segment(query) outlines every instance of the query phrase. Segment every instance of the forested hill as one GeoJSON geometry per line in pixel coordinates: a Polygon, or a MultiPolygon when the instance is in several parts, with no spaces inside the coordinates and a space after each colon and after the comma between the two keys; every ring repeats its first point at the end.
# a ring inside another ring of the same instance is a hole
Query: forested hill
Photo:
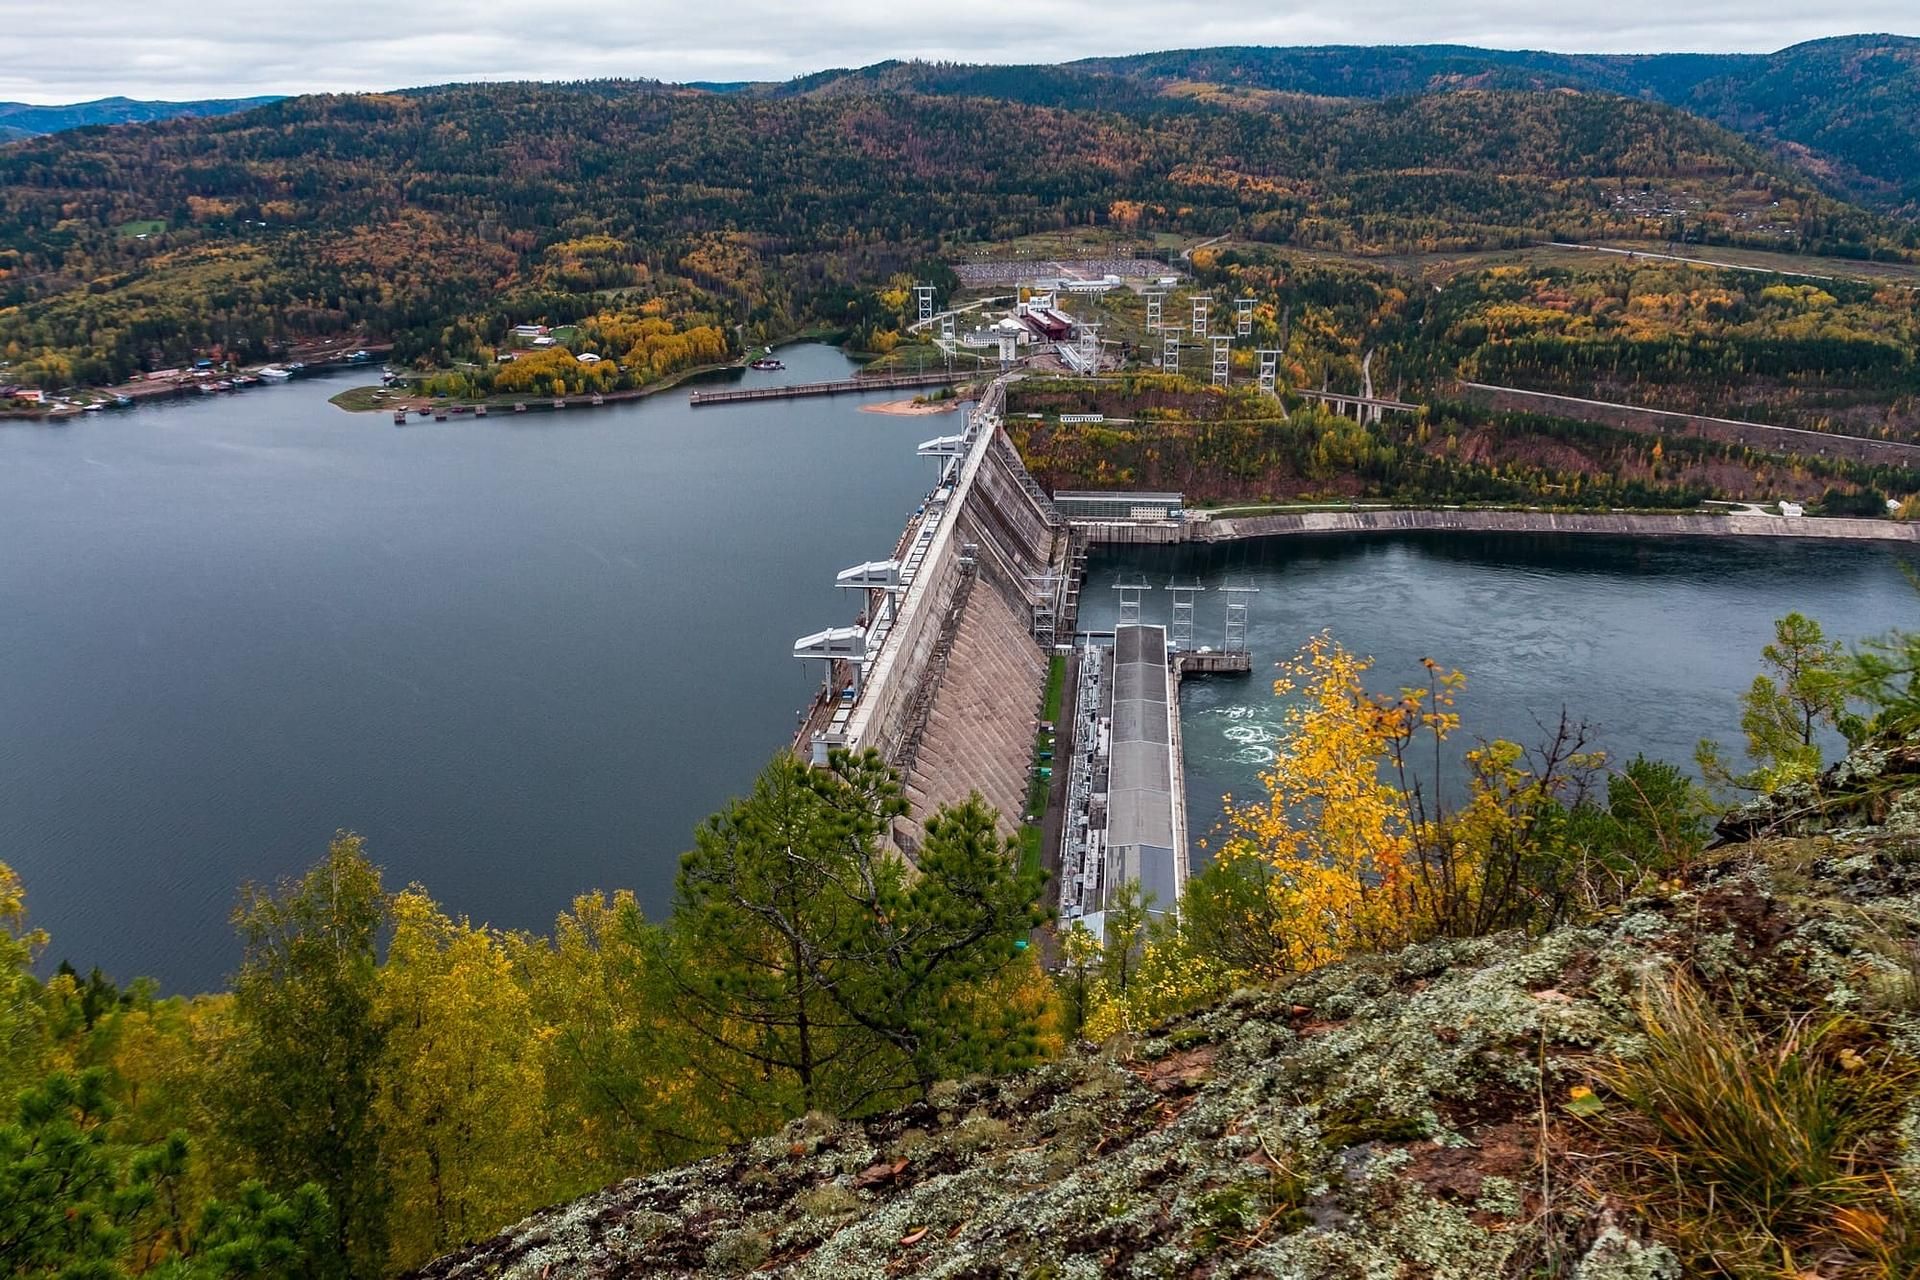
{"type": "Polygon", "coordinates": [[[278,96],[186,101],[145,101],[116,96],[72,104],[44,105],[0,101],[0,142],[82,127],[163,120],[186,116],[210,116],[234,113],[279,100],[278,96]]]}
{"type": "Polygon", "coordinates": [[[1271,93],[1378,99],[1472,89],[1541,90],[1572,88],[1665,102],[1729,127],[1806,162],[1838,194],[1892,208],[1912,208],[1920,199],[1920,39],[1891,35],[1857,35],[1810,42],[1767,54],[1588,55],[1446,46],[1225,47],[1085,60],[1058,66],[1000,67],[891,62],[857,70],[828,72],[750,90],[775,95],[863,92],[878,88],[982,95],[1050,105],[1141,111],[1203,101],[1262,107],[1271,93]]]}
{"type": "Polygon", "coordinates": [[[1038,231],[1105,224],[1132,234],[1218,235],[1361,252],[1478,248],[1623,235],[1857,254],[1913,252],[1915,229],[1820,195],[1808,177],[1721,128],[1661,104],[1587,94],[1475,91],[1378,102],[1282,97],[1259,111],[1200,109],[1141,115],[890,92],[771,97],[629,83],[455,86],[406,94],[298,97],[237,115],[48,136],[0,148],[0,352],[12,381],[112,380],[213,348],[248,357],[302,336],[356,331],[396,339],[402,358],[468,355],[523,319],[562,324],[608,312],[622,326],[664,320],[770,336],[810,320],[859,323],[858,293],[936,253],[1038,231]]]}

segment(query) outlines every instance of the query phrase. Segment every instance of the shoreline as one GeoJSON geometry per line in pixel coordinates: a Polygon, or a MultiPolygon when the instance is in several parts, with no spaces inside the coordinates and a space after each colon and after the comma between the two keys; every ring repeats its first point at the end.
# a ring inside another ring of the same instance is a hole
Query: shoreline
{"type": "MultiPolygon", "coordinates": [[[[477,407],[513,411],[516,404],[525,404],[530,409],[542,410],[552,408],[556,397],[524,393],[487,397],[476,400],[394,400],[357,407],[339,403],[342,397],[384,388],[374,386],[349,387],[328,400],[334,407],[348,413],[391,413],[397,410],[427,415],[457,407],[468,412],[477,407]]],[[[675,372],[658,382],[642,387],[559,397],[568,406],[582,405],[593,406],[640,399],[672,389],[694,379],[730,371],[745,371],[752,357],[749,353],[734,361],[696,366],[675,372]]],[[[830,340],[841,330],[829,329],[807,329],[764,343],[769,349],[809,342],[840,345],[830,340]]]]}

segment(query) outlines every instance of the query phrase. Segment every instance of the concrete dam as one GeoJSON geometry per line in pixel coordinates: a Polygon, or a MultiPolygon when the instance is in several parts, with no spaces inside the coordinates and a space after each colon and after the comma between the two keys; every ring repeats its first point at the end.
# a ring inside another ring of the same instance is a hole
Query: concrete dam
{"type": "Polygon", "coordinates": [[[1768,537],[1914,541],[1920,527],[1881,520],[1773,516],[1754,511],[1714,514],[1365,509],[1236,515],[1185,511],[1179,494],[1045,492],[1029,473],[1002,428],[1007,374],[990,384],[959,433],[922,442],[918,452],[936,463],[939,477],[888,556],[840,572],[839,584],[859,593],[858,619],[796,639],[792,656],[824,661],[828,675],[794,742],[797,749],[819,764],[835,749],[874,750],[900,773],[911,810],[890,835],[909,859],[917,853],[927,815],[976,791],[997,810],[1004,835],[1040,821],[1053,905],[1097,929],[1116,892],[1135,882],[1166,912],[1177,902],[1188,872],[1177,687],[1183,678],[1250,674],[1245,642],[1246,596],[1229,596],[1226,645],[1218,650],[1193,644],[1192,597],[1175,585],[1171,627],[1140,626],[1138,595],[1122,587],[1119,628],[1099,637],[1076,636],[1079,593],[1089,544],[1198,542],[1425,530],[1562,533],[1638,537],[1768,537]],[[1059,724],[1043,724],[1050,662],[1058,654],[1066,660],[1059,724]]]}
{"type": "Polygon", "coordinates": [[[818,763],[833,749],[875,750],[901,773],[913,813],[893,834],[897,844],[912,856],[925,815],[976,790],[1000,812],[1003,829],[1011,834],[1026,814],[1036,738],[1052,648],[1065,598],[1072,543],[1069,529],[1000,430],[1005,378],[991,384],[960,434],[926,441],[919,452],[939,462],[940,478],[888,557],[842,572],[840,583],[861,593],[863,607],[856,624],[833,627],[796,640],[793,655],[828,662],[830,675],[795,744],[818,763]]]}

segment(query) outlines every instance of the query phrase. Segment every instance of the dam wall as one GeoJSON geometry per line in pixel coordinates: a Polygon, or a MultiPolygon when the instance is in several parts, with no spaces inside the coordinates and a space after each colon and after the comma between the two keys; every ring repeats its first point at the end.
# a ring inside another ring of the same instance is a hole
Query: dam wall
{"type": "Polygon", "coordinates": [[[1029,635],[1028,624],[998,590],[983,589],[972,593],[958,619],[951,655],[934,690],[922,739],[905,774],[906,793],[912,807],[911,839],[918,841],[922,819],[942,804],[963,802],[974,790],[999,811],[1001,831],[1010,834],[1020,823],[1027,803],[1029,770],[1049,659],[1029,635]]]}
{"type": "Polygon", "coordinates": [[[1189,540],[1207,542],[1275,536],[1435,530],[1481,532],[1602,534],[1630,537],[1773,537],[1920,543],[1920,524],[1857,518],[1785,517],[1740,513],[1706,515],[1688,514],[1569,513],[1453,510],[1380,510],[1348,512],[1315,512],[1212,519],[1189,524],[1189,540]]]}
{"type": "Polygon", "coordinates": [[[827,747],[873,748],[902,772],[914,818],[897,834],[911,853],[925,815],[941,803],[962,800],[976,789],[1000,811],[1003,830],[1017,829],[1025,808],[1028,776],[1049,658],[1033,637],[1036,607],[1050,589],[1045,584],[1066,546],[1066,530],[1001,433],[998,412],[1003,385],[996,382],[970,417],[964,451],[901,540],[902,582],[890,627],[862,664],[861,688],[853,701],[814,741],[816,757],[827,747]]]}

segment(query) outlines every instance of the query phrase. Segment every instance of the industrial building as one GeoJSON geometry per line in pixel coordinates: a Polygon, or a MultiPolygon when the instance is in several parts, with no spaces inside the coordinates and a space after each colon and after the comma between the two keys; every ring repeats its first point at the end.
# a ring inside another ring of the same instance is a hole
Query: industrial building
{"type": "Polygon", "coordinates": [[[1061,490],[1053,495],[1055,505],[1063,517],[1071,521],[1112,522],[1179,521],[1183,514],[1183,495],[1175,492],[1081,491],[1061,490]]]}
{"type": "Polygon", "coordinates": [[[1098,936],[1104,932],[1107,912],[1128,882],[1137,884],[1153,915],[1172,915],[1187,882],[1188,868],[1184,788],[1179,752],[1177,682],[1170,663],[1166,628],[1156,625],[1128,624],[1115,629],[1112,649],[1090,642],[1081,648],[1066,825],[1062,840],[1062,918],[1079,919],[1098,936]]]}

